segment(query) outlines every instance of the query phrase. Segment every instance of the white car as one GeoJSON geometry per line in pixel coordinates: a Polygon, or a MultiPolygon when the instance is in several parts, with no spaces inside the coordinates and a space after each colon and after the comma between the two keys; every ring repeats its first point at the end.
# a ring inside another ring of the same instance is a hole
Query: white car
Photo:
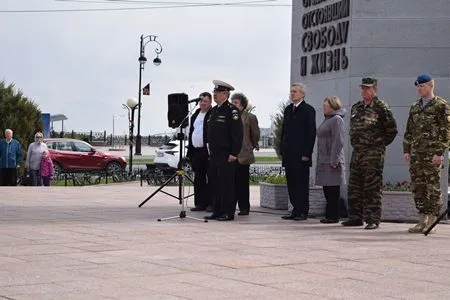
{"type": "MultiPolygon", "coordinates": [[[[154,162],[156,166],[162,169],[177,169],[180,158],[180,141],[174,140],[164,144],[155,151],[156,153],[155,157],[154,162]]],[[[185,156],[187,152],[187,147],[184,147],[183,158],[183,168],[187,174],[191,174],[192,170],[191,169],[191,164],[189,160],[185,156]]],[[[183,142],[183,146],[187,145],[183,142]]]]}
{"type": "Polygon", "coordinates": [[[179,158],[179,150],[180,148],[179,141],[171,141],[169,142],[164,144],[155,151],[156,155],[154,161],[155,164],[162,168],[177,168],[180,156],[179,158]]]}

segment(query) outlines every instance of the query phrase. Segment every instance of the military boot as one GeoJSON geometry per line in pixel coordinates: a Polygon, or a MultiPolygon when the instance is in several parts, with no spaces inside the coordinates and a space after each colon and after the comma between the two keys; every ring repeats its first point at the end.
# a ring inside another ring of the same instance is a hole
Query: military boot
{"type": "MultiPolygon", "coordinates": [[[[437,217],[433,215],[428,215],[428,219],[426,224],[422,231],[424,233],[428,230],[437,219],[437,217]]],[[[428,233],[435,233],[436,231],[436,229],[434,228],[428,233]]]]}
{"type": "Polygon", "coordinates": [[[408,229],[408,232],[411,233],[422,233],[423,230],[428,222],[429,215],[424,214],[420,214],[419,217],[419,223],[412,227],[408,229]]]}

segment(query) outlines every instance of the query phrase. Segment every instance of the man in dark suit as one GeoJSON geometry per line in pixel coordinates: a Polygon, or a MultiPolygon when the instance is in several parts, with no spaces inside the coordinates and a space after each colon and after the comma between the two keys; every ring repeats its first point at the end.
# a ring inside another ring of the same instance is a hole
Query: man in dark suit
{"type": "Polygon", "coordinates": [[[282,163],[285,168],[290,201],[293,206],[292,214],[281,217],[286,220],[307,220],[309,209],[309,184],[310,168],[312,165],[312,156],[316,135],[316,122],[315,111],[313,107],[305,102],[305,86],[300,83],[291,84],[290,97],[292,103],[285,109],[284,114],[280,148],[282,159],[282,163]]]}
{"type": "Polygon", "coordinates": [[[210,179],[210,189],[213,196],[213,214],[205,217],[205,219],[215,219],[221,221],[229,221],[234,220],[236,207],[235,200],[235,170],[237,162],[237,157],[241,149],[243,136],[243,127],[240,114],[237,108],[228,101],[231,92],[234,88],[229,84],[219,80],[213,80],[215,86],[213,97],[218,106],[212,108],[207,127],[207,137],[209,153],[210,157],[208,178],[210,179]]]}
{"type": "Polygon", "coordinates": [[[207,209],[207,207],[213,205],[208,186],[207,175],[209,157],[207,147],[207,121],[210,115],[212,98],[211,93],[205,92],[199,95],[200,100],[199,107],[192,116],[191,119],[189,134],[189,142],[187,156],[191,161],[193,170],[195,174],[194,181],[194,201],[195,207],[191,208],[191,211],[203,211],[207,209]]]}

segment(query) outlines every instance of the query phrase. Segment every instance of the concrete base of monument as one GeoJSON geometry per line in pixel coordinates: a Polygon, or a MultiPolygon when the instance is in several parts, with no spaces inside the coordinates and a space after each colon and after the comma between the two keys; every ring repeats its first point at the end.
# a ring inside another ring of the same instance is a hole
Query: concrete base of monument
{"type": "MultiPolygon", "coordinates": [[[[419,216],[411,192],[390,191],[388,192],[383,192],[382,207],[382,221],[403,222],[418,222],[419,216]]],[[[441,213],[447,209],[448,204],[444,200],[444,204],[441,210],[441,213]]],[[[449,218],[447,216],[442,220],[446,220],[449,218]]]]}
{"type": "Polygon", "coordinates": [[[264,208],[268,208],[276,210],[287,210],[288,208],[289,197],[287,188],[287,184],[274,184],[262,182],[260,184],[260,206],[264,208]]]}
{"type": "MultiPolygon", "coordinates": [[[[324,196],[322,187],[320,186],[312,186],[311,188],[310,186],[309,197],[310,207],[308,216],[311,217],[323,217],[325,213],[326,204],[326,200],[324,196]]],[[[288,203],[288,212],[292,212],[293,207],[289,200],[288,203]]]]}
{"type": "MultiPolygon", "coordinates": [[[[388,191],[390,192],[383,192],[382,205],[382,213],[381,220],[387,222],[416,222],[419,218],[411,192],[388,191]]],[[[309,217],[324,217],[326,204],[326,200],[323,194],[322,187],[315,186],[310,188],[310,206],[309,217]]],[[[293,207],[288,198],[288,211],[292,212],[293,207]]],[[[442,210],[443,212],[448,206],[444,204],[442,210]]],[[[448,219],[446,216],[444,220],[448,219]]]]}

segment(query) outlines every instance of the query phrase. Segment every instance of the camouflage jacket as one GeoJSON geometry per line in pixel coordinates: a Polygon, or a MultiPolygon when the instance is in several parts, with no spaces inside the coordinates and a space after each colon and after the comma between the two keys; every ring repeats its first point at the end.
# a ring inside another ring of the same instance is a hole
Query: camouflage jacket
{"type": "Polygon", "coordinates": [[[387,103],[375,97],[369,105],[365,105],[364,101],[360,101],[354,104],[351,109],[350,124],[350,141],[353,148],[383,148],[391,143],[397,134],[397,129],[396,122],[390,109],[387,103]]]}
{"type": "Polygon", "coordinates": [[[419,152],[429,152],[438,155],[442,155],[449,146],[450,107],[443,98],[435,96],[423,109],[422,106],[422,100],[418,100],[411,106],[404,136],[403,147],[403,153],[411,153],[411,150],[419,152]]]}

